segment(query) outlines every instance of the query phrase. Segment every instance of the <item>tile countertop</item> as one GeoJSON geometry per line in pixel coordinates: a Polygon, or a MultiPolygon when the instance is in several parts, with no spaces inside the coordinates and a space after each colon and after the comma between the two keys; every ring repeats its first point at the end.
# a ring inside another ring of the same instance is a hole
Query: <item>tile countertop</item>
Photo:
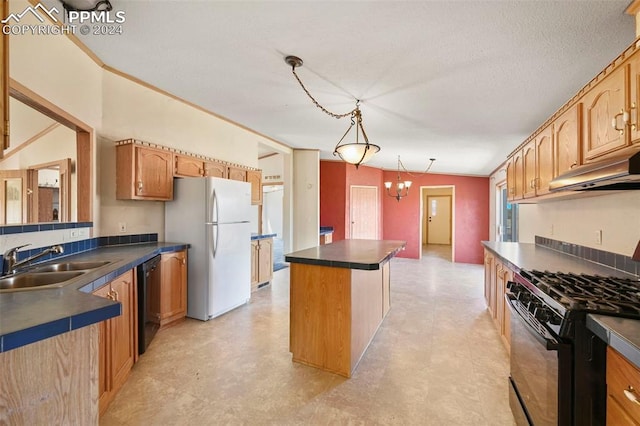
{"type": "Polygon", "coordinates": [[[258,240],[276,237],[278,235],[274,233],[272,234],[262,234],[252,233],[251,236],[251,240],[258,240]]]}
{"type": "MultiPolygon", "coordinates": [[[[637,277],[615,269],[588,261],[553,250],[533,244],[528,244],[501,242],[492,242],[484,241],[483,245],[488,249],[510,265],[515,271],[535,269],[569,273],[579,273],[637,279],[637,277]]],[[[588,314],[587,319],[587,327],[609,345],[618,351],[640,369],[640,320],[628,319],[604,315],[588,314]]]]}
{"type": "Polygon", "coordinates": [[[74,255],[59,257],[52,261],[42,264],[74,261],[111,261],[107,265],[91,270],[68,281],[62,287],[48,288],[36,288],[22,291],[0,292],[0,352],[6,351],[111,318],[119,315],[121,311],[120,303],[89,294],[123,273],[135,267],[160,253],[182,250],[188,248],[188,244],[155,242],[149,243],[124,245],[104,247],[74,255]]]}
{"type": "Polygon", "coordinates": [[[326,226],[328,227],[321,226],[319,232],[320,235],[325,235],[332,234],[334,231],[333,227],[326,226]]]}
{"type": "Polygon", "coordinates": [[[393,240],[342,240],[331,244],[323,245],[299,251],[285,255],[285,261],[293,263],[367,270],[376,270],[380,268],[380,264],[384,263],[396,255],[399,251],[404,249],[406,242],[393,240]]]}

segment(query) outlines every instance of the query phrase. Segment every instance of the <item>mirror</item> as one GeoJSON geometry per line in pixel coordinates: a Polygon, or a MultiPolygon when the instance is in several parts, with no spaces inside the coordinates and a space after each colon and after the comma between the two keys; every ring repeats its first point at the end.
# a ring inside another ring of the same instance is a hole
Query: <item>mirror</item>
{"type": "Polygon", "coordinates": [[[10,145],[0,162],[0,198],[4,207],[0,213],[0,225],[47,222],[65,222],[77,220],[73,206],[76,199],[77,177],[72,166],[76,163],[76,132],[52,118],[11,96],[9,105],[11,113],[10,118],[10,145]]]}
{"type": "Polygon", "coordinates": [[[0,161],[0,225],[48,222],[91,222],[91,150],[92,129],[88,126],[11,79],[11,96],[9,102],[11,131],[8,149],[4,150],[4,157],[0,161]]]}

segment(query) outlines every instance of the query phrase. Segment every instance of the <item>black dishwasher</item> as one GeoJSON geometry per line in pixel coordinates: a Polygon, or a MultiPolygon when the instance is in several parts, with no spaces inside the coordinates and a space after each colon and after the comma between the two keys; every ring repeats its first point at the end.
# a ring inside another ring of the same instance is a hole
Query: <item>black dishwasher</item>
{"type": "Polygon", "coordinates": [[[160,297],[161,275],[160,264],[161,256],[157,255],[137,267],[138,307],[138,353],[143,355],[159,328],[160,324],[160,297]]]}

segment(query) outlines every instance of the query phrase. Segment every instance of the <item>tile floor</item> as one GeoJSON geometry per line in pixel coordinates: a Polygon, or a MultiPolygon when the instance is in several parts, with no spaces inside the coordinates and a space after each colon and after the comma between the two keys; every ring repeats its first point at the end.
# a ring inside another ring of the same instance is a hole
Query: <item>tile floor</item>
{"type": "Polygon", "coordinates": [[[508,357],[483,302],[483,265],[450,264],[448,247],[438,250],[428,250],[421,261],[397,258],[392,260],[392,307],[351,379],[293,363],[288,348],[288,268],[276,272],[272,285],[255,292],[249,304],[207,323],[189,319],[159,333],[134,368],[127,382],[100,421],[100,425],[335,425],[513,425],[507,394],[508,357]]]}

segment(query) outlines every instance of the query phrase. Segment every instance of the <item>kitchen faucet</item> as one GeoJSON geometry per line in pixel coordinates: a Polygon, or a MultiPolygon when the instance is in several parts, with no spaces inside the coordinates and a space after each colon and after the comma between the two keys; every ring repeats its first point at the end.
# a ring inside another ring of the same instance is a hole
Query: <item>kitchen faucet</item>
{"type": "Polygon", "coordinates": [[[62,245],[54,245],[45,249],[39,253],[29,257],[21,261],[17,262],[17,251],[22,248],[31,244],[26,244],[12,248],[6,251],[3,256],[3,260],[2,275],[6,275],[15,273],[19,267],[25,266],[38,259],[50,253],[59,254],[64,252],[62,245]]]}

